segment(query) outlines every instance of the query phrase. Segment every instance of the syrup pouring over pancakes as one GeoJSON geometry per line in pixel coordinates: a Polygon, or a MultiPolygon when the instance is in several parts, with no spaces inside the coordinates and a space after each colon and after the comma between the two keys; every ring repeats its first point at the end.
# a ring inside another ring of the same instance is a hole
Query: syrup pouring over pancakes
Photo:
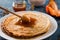
{"type": "MultiPolygon", "coordinates": [[[[0,9],[2,9],[8,12],[9,13],[14,14],[12,15],[16,15],[16,16],[21,18],[22,22],[27,23],[34,23],[36,20],[37,19],[29,16],[30,15],[25,15],[21,16],[17,14],[6,9],[0,6],[0,9]]],[[[20,21],[20,20],[19,19],[19,21],[20,21]]]]}

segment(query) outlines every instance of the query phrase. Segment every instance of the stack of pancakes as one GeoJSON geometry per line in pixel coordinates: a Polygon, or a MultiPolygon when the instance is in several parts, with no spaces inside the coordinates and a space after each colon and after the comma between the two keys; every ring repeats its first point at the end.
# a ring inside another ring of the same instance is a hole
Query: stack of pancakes
{"type": "MultiPolygon", "coordinates": [[[[22,18],[20,18],[14,15],[10,15],[10,16],[6,18],[2,24],[2,30],[7,34],[14,37],[21,38],[28,38],[32,37],[45,33],[49,30],[50,26],[50,21],[48,17],[40,13],[41,14],[29,13],[23,13],[19,15],[23,16],[25,14],[26,15],[30,15],[31,17],[35,16],[37,19],[37,20],[34,25],[30,25],[30,27],[27,23],[28,26],[22,25],[20,20],[20,22],[19,22],[18,21],[22,18]],[[18,23],[18,25],[17,23],[16,25],[17,21],[18,23]]],[[[17,12],[17,14],[18,14],[18,13],[17,12]]]]}

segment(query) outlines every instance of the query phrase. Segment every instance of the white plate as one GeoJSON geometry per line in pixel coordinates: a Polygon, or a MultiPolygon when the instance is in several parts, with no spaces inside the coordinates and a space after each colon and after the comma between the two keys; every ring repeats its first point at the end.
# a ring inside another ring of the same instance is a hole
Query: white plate
{"type": "MultiPolygon", "coordinates": [[[[0,25],[0,28],[0,36],[6,39],[11,40],[39,40],[44,39],[50,36],[54,33],[56,32],[54,31],[56,31],[58,26],[56,20],[54,18],[47,14],[43,13],[42,14],[46,16],[50,19],[51,23],[51,27],[48,32],[38,37],[33,38],[29,39],[17,39],[9,36],[2,32],[1,27],[0,25]]],[[[9,15],[7,15],[3,17],[0,19],[0,23],[1,25],[1,22],[3,22],[5,18],[11,15],[10,13],[9,15]]],[[[37,13],[37,14],[42,12],[30,11],[21,11],[23,12],[19,12],[17,13],[21,13],[25,12],[23,13],[27,12],[25,13],[30,12],[37,13]]]]}

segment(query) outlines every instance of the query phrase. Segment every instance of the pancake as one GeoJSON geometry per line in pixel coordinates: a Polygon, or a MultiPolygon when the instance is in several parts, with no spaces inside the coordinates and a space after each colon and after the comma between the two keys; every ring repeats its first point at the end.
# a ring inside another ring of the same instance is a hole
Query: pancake
{"type": "Polygon", "coordinates": [[[21,38],[25,38],[34,37],[34,36],[42,34],[48,31],[50,27],[50,21],[48,17],[40,13],[41,14],[29,13],[24,13],[20,14],[21,16],[26,15],[30,15],[32,17],[36,18],[37,20],[34,25],[30,25],[26,24],[26,26],[24,25],[22,25],[21,20],[19,23],[19,19],[20,20],[22,19],[14,15],[10,15],[10,16],[6,18],[2,24],[2,26],[1,26],[3,31],[7,33],[5,34],[7,34],[14,37],[21,38]]]}

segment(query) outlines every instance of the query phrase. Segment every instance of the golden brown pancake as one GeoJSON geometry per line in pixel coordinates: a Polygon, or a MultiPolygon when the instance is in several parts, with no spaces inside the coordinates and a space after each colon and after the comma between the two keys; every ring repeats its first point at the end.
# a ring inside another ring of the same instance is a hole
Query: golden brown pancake
{"type": "Polygon", "coordinates": [[[21,18],[18,17],[14,15],[11,15],[5,19],[2,25],[3,32],[4,30],[8,35],[16,37],[25,37],[26,38],[31,37],[44,33],[48,31],[50,27],[50,22],[48,17],[40,13],[41,14],[30,13],[26,13],[22,14],[24,13],[20,14],[23,16],[24,15],[30,15],[32,17],[36,18],[38,20],[34,23],[36,24],[31,25],[25,24],[27,25],[23,25],[20,20],[20,22],[18,22],[21,18]]]}

